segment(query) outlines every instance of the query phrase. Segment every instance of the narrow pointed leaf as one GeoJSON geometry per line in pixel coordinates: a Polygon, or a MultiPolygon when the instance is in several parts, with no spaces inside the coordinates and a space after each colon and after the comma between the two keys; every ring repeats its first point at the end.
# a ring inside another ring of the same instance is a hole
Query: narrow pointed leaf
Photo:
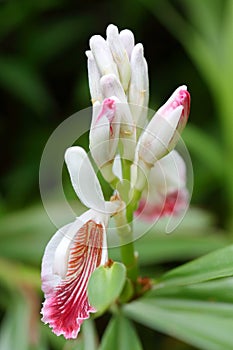
{"type": "Polygon", "coordinates": [[[142,345],[141,347],[140,341],[135,330],[132,325],[131,322],[121,315],[120,315],[112,319],[109,324],[103,336],[101,344],[99,350],[127,350],[131,349],[136,350],[142,350],[142,345]]]}
{"type": "Polygon", "coordinates": [[[174,269],[163,275],[159,281],[159,286],[161,287],[176,286],[192,284],[202,282],[219,278],[233,276],[233,244],[227,247],[213,252],[209,254],[184,265],[174,269]]]}
{"type": "MultiPolygon", "coordinates": [[[[163,332],[197,347],[203,350],[220,350],[218,349],[231,350],[233,347],[232,324],[230,313],[227,317],[212,310],[212,312],[207,308],[198,306],[191,303],[192,307],[190,307],[179,305],[170,308],[164,304],[163,306],[159,300],[160,299],[145,300],[134,302],[125,306],[124,310],[127,315],[128,316],[144,325],[161,332],[163,332]]],[[[173,305],[175,305],[175,301],[173,301],[173,305]]]]}

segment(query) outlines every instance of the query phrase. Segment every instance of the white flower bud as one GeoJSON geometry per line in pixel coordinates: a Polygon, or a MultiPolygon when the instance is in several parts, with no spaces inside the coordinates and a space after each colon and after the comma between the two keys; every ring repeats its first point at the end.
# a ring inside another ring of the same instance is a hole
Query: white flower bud
{"type": "Polygon", "coordinates": [[[143,126],[145,121],[147,117],[147,111],[149,96],[149,86],[148,69],[146,61],[143,54],[143,48],[142,44],[137,44],[133,49],[131,57],[131,79],[129,87],[129,103],[133,105],[131,105],[131,109],[134,121],[138,125],[143,126]],[[142,106],[142,108],[139,107],[142,106]]]}
{"type": "Polygon", "coordinates": [[[124,29],[119,33],[120,39],[123,45],[127,52],[129,59],[130,59],[133,48],[134,48],[135,42],[133,33],[129,30],[128,29],[124,29]]]}
{"type": "Polygon", "coordinates": [[[117,65],[120,77],[120,80],[122,84],[124,90],[127,91],[130,79],[130,74],[131,72],[129,60],[127,52],[124,47],[120,39],[117,27],[112,24],[108,26],[107,31],[107,42],[110,48],[113,58],[117,65]]]}
{"type": "Polygon", "coordinates": [[[91,51],[86,51],[86,55],[88,59],[87,63],[88,67],[88,75],[89,85],[92,103],[93,104],[97,101],[101,102],[103,101],[103,97],[100,85],[100,80],[101,76],[95,60],[93,55],[91,51]]]}
{"type": "Polygon", "coordinates": [[[133,118],[123,89],[122,86],[119,81],[113,74],[109,74],[102,77],[100,83],[104,97],[107,98],[114,96],[117,98],[118,110],[120,117],[121,118],[117,118],[121,121],[121,136],[124,137],[124,134],[132,134],[134,127],[133,118]]]}
{"type": "Polygon", "coordinates": [[[155,162],[167,154],[175,147],[179,137],[179,132],[181,132],[186,124],[189,113],[190,105],[190,96],[185,86],[182,86],[176,90],[165,104],[159,109],[150,122],[140,138],[138,146],[138,157],[151,166],[153,166],[155,162]]]}
{"type": "Polygon", "coordinates": [[[93,114],[91,127],[90,132],[90,148],[92,156],[99,168],[103,167],[103,165],[114,160],[119,140],[120,121],[118,119],[118,115],[116,112],[116,105],[114,99],[107,98],[103,101],[102,105],[95,103],[93,107],[93,114]]]}
{"type": "Polygon", "coordinates": [[[113,59],[110,49],[106,41],[99,35],[95,35],[91,37],[90,42],[90,47],[97,64],[98,67],[101,73],[101,75],[109,74],[113,74],[117,77],[119,77],[117,68],[116,64],[113,59]]]}
{"type": "Polygon", "coordinates": [[[102,77],[100,81],[100,85],[102,90],[102,92],[105,98],[109,98],[111,96],[116,96],[119,100],[119,101],[123,103],[127,103],[126,95],[120,82],[116,77],[114,74],[107,74],[102,77]]]}

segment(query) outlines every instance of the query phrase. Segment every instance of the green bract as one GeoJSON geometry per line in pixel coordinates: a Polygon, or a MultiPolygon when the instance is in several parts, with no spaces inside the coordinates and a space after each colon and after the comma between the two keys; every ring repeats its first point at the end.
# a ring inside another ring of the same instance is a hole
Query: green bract
{"type": "Polygon", "coordinates": [[[114,303],[119,296],[124,286],[126,278],[126,269],[124,265],[115,261],[110,267],[106,266],[101,266],[94,271],[90,278],[88,285],[88,299],[91,305],[100,313],[104,312],[112,303],[114,303]]]}

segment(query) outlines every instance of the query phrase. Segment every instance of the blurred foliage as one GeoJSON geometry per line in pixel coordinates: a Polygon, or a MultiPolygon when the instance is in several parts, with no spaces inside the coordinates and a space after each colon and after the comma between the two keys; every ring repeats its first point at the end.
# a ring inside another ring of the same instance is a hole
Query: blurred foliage
{"type": "MultiPolygon", "coordinates": [[[[233,349],[233,342],[231,337],[232,301],[232,248],[215,252],[203,258],[169,272],[160,278],[164,286],[153,291],[142,300],[127,305],[122,315],[115,316],[107,326],[109,315],[85,322],[78,340],[67,342],[53,335],[49,329],[40,323],[41,294],[39,268],[45,246],[55,229],[47,217],[40,201],[38,179],[40,158],[48,137],[63,120],[77,111],[90,105],[85,56],[90,36],[96,33],[104,34],[107,24],[114,23],[120,28],[130,28],[135,34],[136,40],[143,43],[149,67],[151,91],[150,107],[156,109],[179,84],[188,84],[192,97],[192,108],[189,123],[183,136],[191,155],[194,169],[194,188],[192,205],[202,209],[191,209],[187,216],[172,235],[163,235],[163,222],[151,228],[148,233],[136,242],[136,248],[139,253],[142,274],[158,278],[169,269],[217,249],[226,247],[231,242],[233,223],[233,114],[232,99],[233,65],[233,2],[229,0],[128,0],[94,2],[90,0],[84,2],[57,0],[2,0],[0,4],[0,68],[1,114],[0,135],[2,152],[0,190],[0,350],[96,349],[106,327],[101,349],[109,349],[109,342],[125,339],[125,343],[134,340],[134,349],[154,349],[154,343],[160,350],[217,349],[233,349]],[[157,331],[153,332],[128,320],[125,315],[157,331]],[[215,261],[225,262],[222,270],[215,268],[215,261]],[[175,340],[160,333],[166,333],[181,340],[175,340]],[[187,275],[192,278],[192,285],[186,280],[187,275]],[[209,269],[205,270],[200,267],[201,262],[209,269]],[[182,280],[177,284],[176,273],[182,280]],[[141,339],[136,336],[135,326],[141,339]],[[173,289],[166,284],[173,283],[173,289]]],[[[119,258],[118,249],[112,249],[110,253],[115,260],[119,258]]],[[[145,230],[143,224],[135,230],[145,230]]],[[[53,208],[59,210],[59,202],[53,208]]]]}

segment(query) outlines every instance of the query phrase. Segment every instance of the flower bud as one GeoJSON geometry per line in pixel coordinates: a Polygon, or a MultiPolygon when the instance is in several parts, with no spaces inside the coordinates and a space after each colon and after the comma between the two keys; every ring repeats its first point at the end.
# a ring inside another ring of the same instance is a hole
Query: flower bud
{"type": "Polygon", "coordinates": [[[190,106],[190,96],[187,90],[186,86],[181,86],[175,91],[169,99],[156,113],[141,136],[138,145],[138,157],[150,167],[154,165],[154,163],[172,150],[176,145],[179,139],[179,134],[183,129],[186,124],[188,118],[190,106]]]}
{"type": "Polygon", "coordinates": [[[100,81],[102,92],[105,98],[109,98],[111,96],[115,96],[123,103],[127,103],[126,95],[120,82],[114,74],[107,74],[102,77],[100,81]]]}
{"type": "Polygon", "coordinates": [[[117,104],[117,114],[119,114],[119,116],[118,120],[120,120],[121,126],[121,137],[123,138],[128,135],[131,135],[134,131],[134,124],[132,115],[128,104],[127,103],[126,97],[123,89],[122,86],[119,81],[113,74],[109,74],[102,77],[100,82],[102,89],[102,90],[104,97],[109,98],[110,96],[114,96],[118,99],[116,100],[117,104]]]}
{"type": "Polygon", "coordinates": [[[116,152],[119,140],[120,122],[118,119],[118,115],[116,112],[116,106],[114,98],[106,98],[102,104],[96,102],[93,107],[93,115],[89,139],[90,137],[90,150],[93,158],[95,162],[100,169],[104,167],[107,168],[103,172],[104,177],[110,182],[115,178],[115,176],[112,171],[112,163],[114,159],[116,152]]]}
{"type": "Polygon", "coordinates": [[[149,83],[147,62],[146,61],[143,54],[143,48],[142,44],[137,44],[133,49],[131,57],[131,79],[129,89],[129,103],[132,104],[131,107],[133,117],[135,124],[143,126],[145,120],[147,116],[147,111],[149,96],[149,83]],[[141,106],[144,107],[146,108],[141,108],[141,106]]]}
{"type": "Polygon", "coordinates": [[[123,29],[119,34],[120,39],[128,55],[128,56],[130,60],[131,54],[135,44],[134,37],[133,33],[129,30],[127,29],[123,29]]]}
{"type": "Polygon", "coordinates": [[[120,80],[125,91],[128,89],[129,82],[130,78],[131,69],[130,68],[129,58],[127,52],[124,47],[120,39],[117,27],[112,24],[108,26],[107,31],[107,42],[110,48],[113,58],[117,65],[120,77],[120,80]]]}
{"type": "Polygon", "coordinates": [[[167,101],[157,112],[157,114],[164,115],[165,117],[169,115],[169,113],[176,109],[177,107],[182,106],[183,108],[181,116],[178,123],[177,128],[178,132],[181,133],[186,125],[190,110],[190,95],[185,85],[178,87],[167,101]]]}
{"type": "Polygon", "coordinates": [[[106,41],[99,35],[95,35],[91,37],[90,42],[90,47],[97,64],[102,76],[103,75],[112,73],[113,74],[117,77],[119,77],[117,68],[116,64],[113,59],[110,49],[106,41]]]}
{"type": "Polygon", "coordinates": [[[88,75],[89,85],[92,103],[93,104],[97,101],[101,102],[103,101],[103,97],[100,85],[100,80],[101,76],[95,60],[93,55],[91,51],[86,51],[86,55],[88,59],[88,63],[87,61],[88,67],[88,75]]]}

